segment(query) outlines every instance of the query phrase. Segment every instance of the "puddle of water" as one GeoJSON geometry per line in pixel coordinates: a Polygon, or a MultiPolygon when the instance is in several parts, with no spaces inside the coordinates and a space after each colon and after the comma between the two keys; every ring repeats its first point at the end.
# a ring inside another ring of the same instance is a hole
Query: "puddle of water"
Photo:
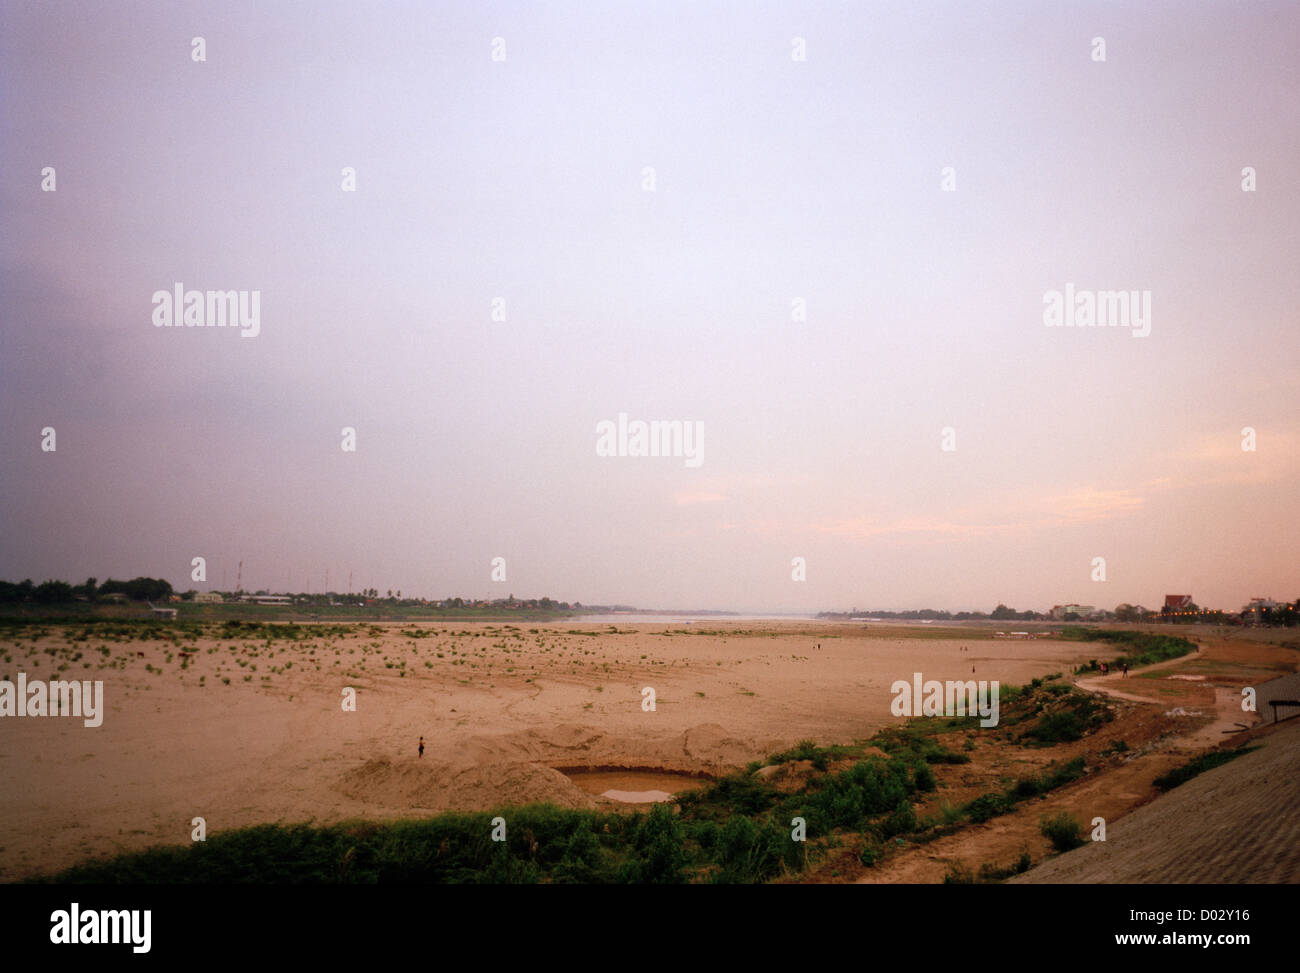
{"type": "Polygon", "coordinates": [[[633,791],[611,789],[603,792],[600,796],[625,803],[640,804],[665,802],[672,799],[673,794],[659,790],[633,791]]]}
{"type": "Polygon", "coordinates": [[[676,794],[705,787],[711,782],[706,778],[659,770],[645,770],[558,768],[586,793],[625,803],[642,804],[668,801],[676,794]]]}

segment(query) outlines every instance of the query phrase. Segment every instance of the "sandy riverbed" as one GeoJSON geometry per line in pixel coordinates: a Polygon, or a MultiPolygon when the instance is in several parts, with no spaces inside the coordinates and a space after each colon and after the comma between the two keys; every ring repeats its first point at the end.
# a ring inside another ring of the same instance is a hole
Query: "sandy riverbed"
{"type": "Polygon", "coordinates": [[[353,633],[288,641],[253,635],[180,642],[195,653],[184,658],[170,641],[71,640],[80,629],[49,626],[47,635],[0,644],[11,660],[0,675],[47,679],[65,662],[62,678],[104,679],[107,711],[101,728],[89,729],[73,718],[25,718],[0,720],[0,770],[8,784],[0,795],[0,880],[160,842],[188,842],[193,817],[203,816],[210,831],[265,822],[378,818],[544,800],[567,806],[593,806],[602,800],[554,768],[593,767],[709,773],[736,768],[808,737],[822,743],[862,740],[890,720],[890,683],[919,671],[928,679],[995,679],[1012,684],[1068,669],[1096,647],[1065,642],[991,640],[988,633],[776,622],[715,623],[691,628],[652,624],[586,627],[580,622],[528,625],[461,624],[356,626],[353,633]],[[341,690],[357,688],[356,712],[341,709],[341,690]],[[645,686],[657,693],[654,713],[641,708],[645,686]]]}

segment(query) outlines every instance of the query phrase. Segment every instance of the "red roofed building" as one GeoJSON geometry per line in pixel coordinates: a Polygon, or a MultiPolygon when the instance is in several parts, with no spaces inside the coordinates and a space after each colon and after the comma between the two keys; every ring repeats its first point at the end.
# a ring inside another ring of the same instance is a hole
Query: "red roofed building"
{"type": "Polygon", "coordinates": [[[1193,604],[1193,600],[1191,595],[1165,595],[1164,609],[1166,612],[1188,610],[1193,604]]]}

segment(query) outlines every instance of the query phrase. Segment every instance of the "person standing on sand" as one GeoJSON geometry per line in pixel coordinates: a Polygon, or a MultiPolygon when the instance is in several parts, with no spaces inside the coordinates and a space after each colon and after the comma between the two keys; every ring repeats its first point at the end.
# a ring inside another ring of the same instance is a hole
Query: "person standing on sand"
{"type": "Polygon", "coordinates": [[[1126,662],[1122,664],[1122,677],[1127,679],[1128,671],[1128,666],[1126,662]]]}
{"type": "Polygon", "coordinates": [[[425,748],[422,735],[419,739],[418,748],[418,755],[421,759],[425,748]]]}

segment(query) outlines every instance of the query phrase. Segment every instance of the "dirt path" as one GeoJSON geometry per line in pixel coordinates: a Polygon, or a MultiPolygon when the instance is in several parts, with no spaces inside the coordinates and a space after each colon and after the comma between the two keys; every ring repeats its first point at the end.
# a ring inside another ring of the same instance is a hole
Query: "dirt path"
{"type": "Polygon", "coordinates": [[[1131,759],[1104,763],[1083,779],[1042,799],[1025,803],[1015,811],[890,858],[864,874],[853,869],[857,881],[867,883],[939,882],[959,862],[973,869],[983,863],[1007,866],[1025,851],[1036,863],[1053,856],[1051,846],[1038,829],[1042,816],[1066,810],[1090,827],[1097,817],[1111,824],[1153,801],[1158,796],[1151,782],[1155,777],[1185,763],[1190,756],[1214,748],[1247,725],[1254,726],[1262,720],[1259,714],[1242,712],[1240,688],[1230,674],[1172,673],[1177,669],[1200,669],[1219,659],[1224,643],[1206,644],[1198,641],[1196,652],[1133,670],[1125,677],[1120,673],[1077,679],[1078,688],[1114,699],[1126,710],[1105,734],[1139,740],[1131,759]],[[1135,681],[1134,677],[1170,671],[1167,679],[1135,681]]]}
{"type": "MultiPolygon", "coordinates": [[[[1199,683],[1204,688],[1213,689],[1212,718],[1209,722],[1175,741],[1170,749],[1181,752],[1197,752],[1218,745],[1226,736],[1262,722],[1259,714],[1244,712],[1241,708],[1241,694],[1233,689],[1199,683]]],[[[1167,706],[1169,702],[1120,690],[1116,684],[1128,685],[1127,679],[1120,673],[1076,680],[1076,685],[1083,690],[1133,702],[1167,706]]],[[[1196,652],[1129,671],[1129,678],[1184,665],[1191,660],[1204,658],[1204,646],[1198,642],[1196,652]]]]}
{"type": "Polygon", "coordinates": [[[1189,660],[1202,657],[1204,647],[1198,642],[1196,652],[1188,654],[1140,668],[1130,670],[1128,677],[1120,673],[1112,673],[1107,675],[1077,679],[1076,684],[1079,688],[1092,692],[1098,692],[1117,698],[1137,702],[1162,704],[1162,701],[1125,692],[1118,689],[1116,684],[1128,685],[1127,678],[1164,670],[1185,663],[1189,660]]]}
{"type": "Polygon", "coordinates": [[[1051,859],[1021,876],[1011,879],[1012,883],[1181,883],[1292,883],[1300,881],[1300,817],[1291,812],[1300,802],[1300,725],[1284,725],[1256,742],[1260,749],[1204,773],[1114,823],[1105,842],[1088,842],[1082,847],[1051,859]]]}

